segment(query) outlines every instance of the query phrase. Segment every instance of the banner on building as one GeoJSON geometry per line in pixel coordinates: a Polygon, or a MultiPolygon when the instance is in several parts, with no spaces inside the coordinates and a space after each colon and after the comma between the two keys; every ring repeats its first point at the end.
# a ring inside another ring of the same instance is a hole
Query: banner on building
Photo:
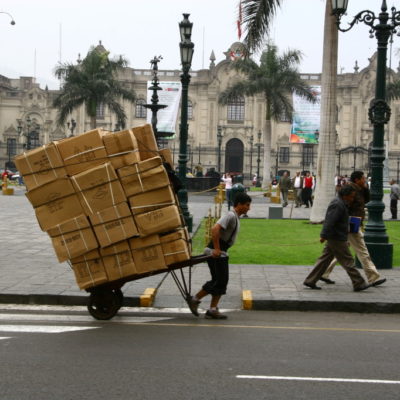
{"type": "MultiPolygon", "coordinates": [[[[158,91],[159,102],[157,103],[167,105],[166,109],[159,110],[157,114],[157,128],[158,132],[166,132],[171,134],[172,138],[176,131],[176,123],[179,107],[181,95],[181,82],[159,82],[159,86],[163,89],[158,91]]],[[[146,103],[151,104],[151,99],[153,91],[148,89],[153,85],[150,80],[147,83],[148,94],[146,103]]],[[[147,122],[151,123],[152,112],[148,108],[147,113],[147,122]]]]}
{"type": "Polygon", "coordinates": [[[311,88],[316,96],[318,101],[314,104],[301,97],[294,93],[293,94],[293,107],[294,109],[292,126],[290,139],[290,143],[297,143],[314,144],[318,143],[318,139],[316,135],[317,131],[319,135],[320,125],[320,108],[321,86],[312,86],[311,88]]]}

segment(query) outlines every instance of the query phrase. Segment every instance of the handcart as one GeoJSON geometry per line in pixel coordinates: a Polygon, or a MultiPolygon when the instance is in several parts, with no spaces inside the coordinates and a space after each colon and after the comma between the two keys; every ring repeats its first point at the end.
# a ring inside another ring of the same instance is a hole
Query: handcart
{"type": "Polygon", "coordinates": [[[211,257],[208,255],[199,255],[192,257],[188,260],[169,265],[167,269],[145,273],[143,274],[130,276],[114,281],[108,282],[85,290],[90,293],[90,295],[87,307],[89,312],[95,319],[102,320],[108,320],[112,318],[116,315],[123,304],[123,293],[121,289],[124,284],[131,281],[150,276],[163,273],[171,274],[183,298],[188,304],[191,297],[191,290],[192,266],[206,261],[211,257]],[[189,273],[186,279],[182,269],[189,266],[189,273]]]}

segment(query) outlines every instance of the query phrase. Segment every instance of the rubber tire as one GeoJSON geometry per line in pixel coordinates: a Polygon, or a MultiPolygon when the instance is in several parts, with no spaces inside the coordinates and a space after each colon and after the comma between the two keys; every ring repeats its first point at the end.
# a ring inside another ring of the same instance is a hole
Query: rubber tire
{"type": "Polygon", "coordinates": [[[117,298],[118,304],[120,309],[123,305],[124,297],[123,293],[121,289],[116,289],[113,291],[117,298]]]}
{"type": "Polygon", "coordinates": [[[92,292],[89,298],[89,301],[87,307],[89,312],[95,319],[100,320],[108,320],[114,317],[117,313],[120,307],[120,303],[118,295],[113,291],[109,290],[109,291],[92,292]]]}

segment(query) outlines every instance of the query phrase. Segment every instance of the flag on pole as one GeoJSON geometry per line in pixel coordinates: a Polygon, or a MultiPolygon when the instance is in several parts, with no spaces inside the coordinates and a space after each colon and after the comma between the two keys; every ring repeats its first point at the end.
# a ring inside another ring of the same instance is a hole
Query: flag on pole
{"type": "Polygon", "coordinates": [[[242,33],[241,29],[242,19],[242,7],[241,0],[239,2],[239,7],[238,18],[237,22],[238,36],[239,40],[241,39],[241,35],[242,33]]]}

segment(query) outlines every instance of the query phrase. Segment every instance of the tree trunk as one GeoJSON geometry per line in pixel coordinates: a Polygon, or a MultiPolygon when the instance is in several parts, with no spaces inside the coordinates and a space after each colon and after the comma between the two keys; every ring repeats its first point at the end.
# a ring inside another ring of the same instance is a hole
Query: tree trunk
{"type": "Polygon", "coordinates": [[[319,223],[323,222],[328,204],[334,198],[335,192],[335,187],[334,180],[336,168],[336,106],[337,102],[336,98],[337,76],[338,40],[338,32],[335,17],[331,15],[331,0],[326,0],[323,54],[321,93],[321,113],[320,130],[317,165],[316,185],[314,201],[310,217],[310,223],[319,223]]]}
{"type": "Polygon", "coordinates": [[[90,119],[90,125],[91,129],[96,129],[97,123],[97,121],[96,116],[91,116],[90,119]]]}
{"type": "Polygon", "coordinates": [[[263,172],[262,187],[267,189],[271,181],[271,125],[271,119],[266,119],[266,125],[264,133],[264,142],[263,165],[263,172]]]}

